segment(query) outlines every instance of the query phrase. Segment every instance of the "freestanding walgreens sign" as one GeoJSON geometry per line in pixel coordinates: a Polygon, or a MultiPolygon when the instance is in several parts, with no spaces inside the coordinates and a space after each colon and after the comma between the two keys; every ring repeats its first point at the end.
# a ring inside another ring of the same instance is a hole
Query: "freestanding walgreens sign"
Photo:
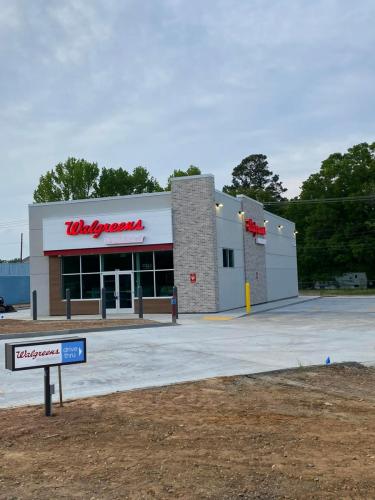
{"type": "Polygon", "coordinates": [[[56,339],[45,341],[5,343],[6,368],[10,370],[15,371],[37,368],[82,363],[86,362],[86,338],[72,337],[74,338],[66,338],[56,341],[56,339]]]}
{"type": "Polygon", "coordinates": [[[5,367],[12,371],[16,371],[40,368],[44,368],[44,386],[45,408],[45,416],[52,416],[52,398],[53,386],[50,385],[50,367],[56,366],[78,364],[86,362],[86,339],[78,337],[71,337],[60,339],[52,339],[40,341],[5,343],[5,367]]]}

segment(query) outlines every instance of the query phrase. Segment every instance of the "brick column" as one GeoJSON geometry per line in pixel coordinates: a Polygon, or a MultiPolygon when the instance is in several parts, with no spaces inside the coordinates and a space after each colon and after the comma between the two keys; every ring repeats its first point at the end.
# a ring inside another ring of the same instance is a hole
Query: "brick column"
{"type": "Polygon", "coordinates": [[[215,198],[214,177],[210,175],[195,176],[176,178],[172,179],[172,215],[174,250],[174,278],[175,284],[178,288],[179,312],[214,312],[218,310],[219,299],[218,286],[217,237],[215,205],[215,198]],[[190,273],[196,273],[196,283],[190,283],[190,273]]]}
{"type": "MultiPolygon", "coordinates": [[[[251,288],[251,304],[257,304],[267,302],[267,288],[266,265],[266,249],[265,245],[257,244],[256,239],[252,233],[246,231],[244,226],[244,253],[245,275],[245,280],[250,282],[251,288]]],[[[262,204],[243,195],[238,196],[242,203],[242,209],[245,213],[244,218],[250,218],[260,226],[264,226],[264,210],[262,204]]]]}

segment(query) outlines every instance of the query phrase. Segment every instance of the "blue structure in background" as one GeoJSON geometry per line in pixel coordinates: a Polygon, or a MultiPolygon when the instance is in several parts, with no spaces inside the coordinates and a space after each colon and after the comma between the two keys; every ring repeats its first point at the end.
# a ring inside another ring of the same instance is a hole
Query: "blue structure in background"
{"type": "Polygon", "coordinates": [[[6,304],[19,304],[30,303],[30,270],[29,263],[0,263],[0,296],[4,297],[6,304]]]}

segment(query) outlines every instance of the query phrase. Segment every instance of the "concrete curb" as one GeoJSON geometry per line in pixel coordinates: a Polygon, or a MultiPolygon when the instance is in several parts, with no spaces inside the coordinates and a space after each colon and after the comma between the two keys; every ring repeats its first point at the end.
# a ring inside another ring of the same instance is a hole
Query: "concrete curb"
{"type": "Polygon", "coordinates": [[[85,328],[54,331],[42,332],[36,332],[14,333],[0,335],[0,341],[5,340],[21,338],[29,338],[50,336],[61,335],[84,334],[88,333],[117,331],[122,330],[132,330],[148,328],[153,328],[175,326],[179,326],[178,324],[174,325],[171,323],[157,323],[153,324],[133,325],[118,326],[86,329],[85,328]]]}

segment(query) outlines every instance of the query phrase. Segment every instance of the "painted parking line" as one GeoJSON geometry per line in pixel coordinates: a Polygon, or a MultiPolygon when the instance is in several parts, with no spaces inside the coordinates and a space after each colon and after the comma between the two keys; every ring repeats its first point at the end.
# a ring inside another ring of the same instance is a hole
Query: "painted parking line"
{"type": "Polygon", "coordinates": [[[203,320],[214,321],[227,321],[233,319],[235,319],[231,316],[207,316],[203,317],[203,320]]]}

